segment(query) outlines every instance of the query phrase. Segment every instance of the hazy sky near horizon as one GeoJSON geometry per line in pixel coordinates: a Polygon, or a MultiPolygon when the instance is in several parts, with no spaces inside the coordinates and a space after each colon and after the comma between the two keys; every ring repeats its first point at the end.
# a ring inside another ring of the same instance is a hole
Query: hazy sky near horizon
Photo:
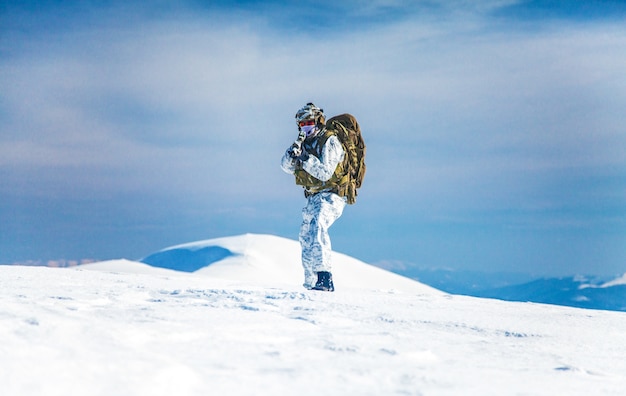
{"type": "Polygon", "coordinates": [[[310,100],[332,115],[349,111],[359,119],[367,145],[367,175],[356,205],[349,207],[330,231],[334,248],[372,264],[521,272],[552,275],[625,273],[626,265],[626,3],[619,1],[371,1],[334,2],[224,1],[137,2],[87,1],[72,6],[60,1],[13,1],[0,4],[0,263],[65,258],[138,259],[170,245],[243,233],[269,233],[296,239],[304,198],[291,177],[279,170],[280,157],[297,135],[293,114],[310,100]]]}

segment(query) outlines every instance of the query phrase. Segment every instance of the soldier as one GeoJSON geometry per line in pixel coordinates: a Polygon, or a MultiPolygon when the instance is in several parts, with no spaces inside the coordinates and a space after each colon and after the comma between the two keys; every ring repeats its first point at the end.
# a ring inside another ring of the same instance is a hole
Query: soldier
{"type": "Polygon", "coordinates": [[[296,113],[295,117],[300,132],[298,140],[286,151],[282,159],[281,167],[286,172],[295,175],[296,184],[303,186],[307,203],[302,212],[303,218],[299,236],[302,252],[302,263],[304,270],[304,287],[311,290],[334,291],[331,257],[331,243],[328,232],[329,228],[341,215],[348,199],[340,194],[340,184],[345,175],[343,163],[346,154],[342,143],[334,133],[326,128],[324,111],[312,103],[308,103],[296,113]]]}

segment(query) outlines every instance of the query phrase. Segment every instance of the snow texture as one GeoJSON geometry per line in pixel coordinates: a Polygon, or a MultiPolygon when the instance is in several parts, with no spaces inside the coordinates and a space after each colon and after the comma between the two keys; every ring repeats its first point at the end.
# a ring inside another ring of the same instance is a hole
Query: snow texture
{"type": "Polygon", "coordinates": [[[342,255],[335,258],[337,291],[333,293],[308,291],[300,287],[300,265],[290,260],[298,243],[268,236],[248,235],[174,247],[188,252],[218,245],[234,254],[190,274],[126,260],[109,261],[70,269],[0,266],[0,376],[2,396],[61,395],[379,395],[623,395],[626,384],[626,317],[624,313],[525,303],[518,303],[449,295],[342,255]]]}

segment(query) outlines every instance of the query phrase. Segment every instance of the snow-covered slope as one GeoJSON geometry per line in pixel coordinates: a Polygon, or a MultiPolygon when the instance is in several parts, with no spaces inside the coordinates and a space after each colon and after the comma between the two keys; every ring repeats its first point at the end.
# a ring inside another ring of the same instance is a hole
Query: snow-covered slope
{"type": "MultiPolygon", "coordinates": [[[[91,396],[330,395],[623,395],[626,383],[626,317],[624,313],[500,301],[434,293],[430,290],[407,292],[341,287],[334,293],[304,291],[301,286],[255,280],[231,280],[155,268],[137,263],[118,261],[101,264],[98,270],[0,266],[0,393],[4,396],[50,396],[87,395],[91,396]]],[[[246,265],[255,266],[251,257],[246,265]]]]}
{"type": "MultiPolygon", "coordinates": [[[[243,280],[265,284],[284,285],[301,285],[303,281],[302,268],[300,262],[300,247],[297,241],[270,235],[246,234],[238,236],[219,238],[179,245],[167,248],[148,256],[141,261],[159,269],[166,269],[195,273],[193,274],[232,280],[243,280]]],[[[391,289],[400,291],[440,293],[434,289],[410,279],[373,266],[341,253],[333,252],[333,277],[336,288],[358,288],[387,290],[391,289]]],[[[144,272],[150,269],[139,263],[114,261],[105,263],[89,264],[85,268],[100,269],[133,272],[144,272]]]]}
{"type": "Polygon", "coordinates": [[[174,274],[178,275],[178,271],[163,268],[159,268],[140,262],[124,259],[118,259],[116,260],[110,260],[85,264],[81,265],[81,269],[97,270],[107,272],[129,273],[138,274],[171,275],[174,274]]]}

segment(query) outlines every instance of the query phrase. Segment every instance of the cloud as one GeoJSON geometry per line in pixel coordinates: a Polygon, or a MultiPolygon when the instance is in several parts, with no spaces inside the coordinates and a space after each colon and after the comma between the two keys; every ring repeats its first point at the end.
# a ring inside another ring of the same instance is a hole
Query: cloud
{"type": "MultiPolygon", "coordinates": [[[[564,29],[538,35],[494,32],[468,34],[464,25],[441,32],[436,26],[409,21],[364,32],[306,42],[302,50],[303,36],[281,38],[276,31],[254,28],[246,24],[207,26],[196,20],[159,21],[119,30],[115,28],[83,32],[80,36],[62,35],[55,46],[40,42],[41,48],[8,67],[4,98],[11,116],[3,161],[28,161],[45,166],[88,164],[125,164],[128,152],[148,165],[169,155],[200,155],[200,147],[219,160],[220,150],[258,158],[256,135],[262,135],[275,145],[290,138],[287,132],[275,132],[274,125],[289,129],[290,109],[310,97],[319,97],[323,106],[337,113],[346,109],[360,114],[373,132],[372,143],[418,145],[429,142],[441,149],[440,158],[475,162],[477,155],[487,169],[500,164],[502,153],[515,155],[519,167],[571,167],[585,161],[591,166],[622,163],[624,159],[613,149],[619,141],[617,115],[624,98],[614,98],[620,87],[619,74],[624,61],[617,50],[625,45],[619,28],[564,29]],[[605,51],[596,50],[597,42],[604,43],[605,51]]],[[[213,167],[220,162],[207,160],[213,167]]]]}
{"type": "MultiPolygon", "coordinates": [[[[484,224],[484,218],[496,219],[499,224],[542,227],[549,223],[567,229],[582,212],[590,213],[599,205],[610,209],[623,203],[624,133],[626,42],[623,23],[608,21],[574,22],[565,20],[545,25],[508,24],[496,11],[512,2],[479,2],[455,2],[455,7],[419,2],[375,1],[349,13],[349,20],[363,23],[332,25],[327,18],[316,30],[295,22],[296,9],[271,6],[264,12],[256,2],[247,9],[217,5],[207,9],[183,8],[171,13],[120,7],[103,12],[76,11],[85,21],[70,20],[67,29],[44,23],[44,32],[32,27],[19,34],[7,28],[10,36],[22,40],[2,42],[4,57],[0,58],[0,193],[15,197],[75,200],[77,196],[109,200],[110,207],[140,208],[134,223],[149,222],[150,212],[182,211],[179,216],[227,224],[239,207],[251,215],[237,219],[243,232],[258,232],[249,222],[283,231],[284,210],[301,194],[278,166],[279,158],[296,135],[293,113],[311,99],[331,114],[349,111],[358,117],[368,142],[368,174],[359,205],[374,221],[392,230],[406,218],[453,224],[484,224]]],[[[592,223],[616,224],[621,215],[613,210],[597,214],[592,223]]],[[[112,217],[124,215],[112,208],[112,217]]]]}

